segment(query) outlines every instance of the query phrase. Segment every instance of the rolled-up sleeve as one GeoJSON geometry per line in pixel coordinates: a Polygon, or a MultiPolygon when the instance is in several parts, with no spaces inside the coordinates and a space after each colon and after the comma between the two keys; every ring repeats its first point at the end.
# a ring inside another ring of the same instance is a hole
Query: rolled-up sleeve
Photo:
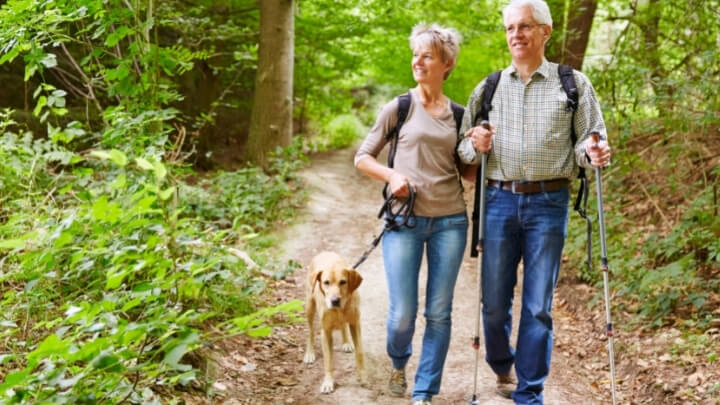
{"type": "Polygon", "coordinates": [[[485,79],[480,84],[478,84],[471,94],[468,101],[463,118],[460,132],[458,136],[462,138],[458,144],[458,148],[457,151],[461,161],[466,164],[478,164],[480,161],[480,156],[473,147],[471,139],[463,136],[468,130],[474,126],[473,119],[481,109],[481,100],[485,84],[485,79]]]}
{"type": "Polygon", "coordinates": [[[391,129],[395,127],[397,123],[398,101],[396,98],[383,106],[379,113],[375,123],[355,154],[354,163],[355,167],[361,159],[367,156],[377,157],[387,143],[386,136],[391,129]]]}
{"type": "Polygon", "coordinates": [[[602,138],[607,139],[607,131],[602,114],[602,112],[593,87],[588,78],[581,72],[575,71],[575,79],[578,89],[578,108],[575,114],[573,125],[578,138],[574,149],[577,164],[582,167],[588,168],[592,167],[586,156],[586,147],[592,133],[598,133],[602,138]]]}

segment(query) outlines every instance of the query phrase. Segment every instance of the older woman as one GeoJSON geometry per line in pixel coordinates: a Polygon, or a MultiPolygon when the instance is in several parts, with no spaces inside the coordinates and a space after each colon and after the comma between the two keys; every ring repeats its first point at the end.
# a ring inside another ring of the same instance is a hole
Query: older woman
{"type": "MultiPolygon", "coordinates": [[[[418,308],[418,282],[423,252],[427,248],[427,276],[425,310],[426,326],[412,396],[414,404],[429,404],[433,396],[438,394],[451,333],[451,312],[454,289],[466,242],[467,224],[466,210],[455,162],[455,150],[458,140],[456,125],[449,98],[443,94],[443,84],[455,66],[460,36],[455,30],[435,25],[415,25],[409,40],[413,54],[411,67],[417,86],[409,91],[411,101],[406,119],[399,132],[393,168],[381,164],[375,159],[388,142],[385,135],[397,125],[398,98],[383,106],[375,124],[355,156],[355,164],[358,169],[371,177],[388,183],[390,192],[398,197],[408,197],[411,187],[416,191],[414,228],[404,225],[386,232],[383,241],[383,255],[389,294],[389,310],[387,322],[387,351],[393,366],[388,389],[395,396],[403,396],[407,387],[404,370],[412,351],[412,340],[418,308]]],[[[403,217],[395,219],[398,224],[403,222],[403,217]]]]}

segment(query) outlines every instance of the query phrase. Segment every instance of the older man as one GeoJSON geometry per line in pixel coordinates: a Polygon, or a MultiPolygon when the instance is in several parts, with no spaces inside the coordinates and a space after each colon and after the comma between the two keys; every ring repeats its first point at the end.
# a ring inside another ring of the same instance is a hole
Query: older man
{"type": "Polygon", "coordinates": [[[553,340],[551,311],[553,291],[557,281],[563,246],[567,231],[570,180],[577,176],[579,167],[602,167],[610,161],[610,149],[606,141],[606,130],[599,105],[588,77],[577,71],[572,71],[578,92],[578,102],[576,112],[567,108],[568,97],[562,86],[557,64],[549,62],[544,57],[545,44],[552,32],[552,19],[547,4],[541,0],[515,0],[503,10],[506,39],[513,63],[501,72],[489,114],[490,129],[486,129],[473,122],[480,108],[486,79],[477,86],[470,97],[462,126],[465,137],[457,149],[464,163],[478,164],[481,154],[488,152],[486,205],[482,270],[482,305],[486,360],[498,377],[498,392],[522,404],[542,404],[543,383],[549,372],[553,340]],[[522,307],[515,351],[510,343],[513,291],[517,281],[517,267],[522,258],[523,264],[522,307]],[[594,143],[589,136],[594,133],[600,135],[601,142],[594,143]],[[570,131],[574,128],[577,139],[574,144],[570,131]],[[511,373],[514,364],[517,386],[511,373]]]}

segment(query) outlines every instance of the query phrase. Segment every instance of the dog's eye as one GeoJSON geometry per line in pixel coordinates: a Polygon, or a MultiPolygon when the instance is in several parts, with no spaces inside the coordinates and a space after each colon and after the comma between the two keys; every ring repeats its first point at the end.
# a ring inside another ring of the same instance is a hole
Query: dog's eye
{"type": "Polygon", "coordinates": [[[344,285],[348,283],[347,282],[346,280],[341,280],[340,283],[340,285],[344,285]]]}
{"type": "Polygon", "coordinates": [[[329,280],[324,280],[323,283],[324,285],[328,285],[330,284],[329,280]]]}

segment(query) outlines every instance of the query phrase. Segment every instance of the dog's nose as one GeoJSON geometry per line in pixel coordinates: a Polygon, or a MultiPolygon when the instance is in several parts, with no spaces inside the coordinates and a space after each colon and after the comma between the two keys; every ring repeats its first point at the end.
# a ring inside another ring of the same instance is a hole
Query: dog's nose
{"type": "Polygon", "coordinates": [[[341,299],[340,297],[332,297],[330,302],[333,307],[340,307],[341,299]]]}

